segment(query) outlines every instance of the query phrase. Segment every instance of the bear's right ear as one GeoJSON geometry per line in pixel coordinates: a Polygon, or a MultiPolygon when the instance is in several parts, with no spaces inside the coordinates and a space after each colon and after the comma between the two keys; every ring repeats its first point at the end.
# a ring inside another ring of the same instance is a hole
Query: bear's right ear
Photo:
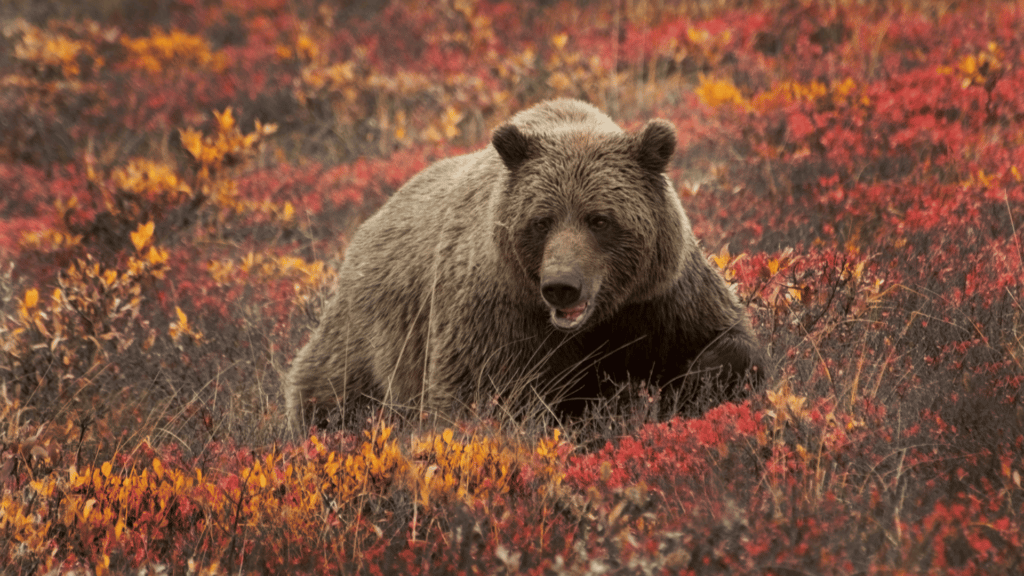
{"type": "Polygon", "coordinates": [[[650,171],[657,173],[663,172],[675,150],[677,142],[675,127],[669,121],[658,119],[648,121],[636,138],[635,157],[639,164],[650,171]]]}
{"type": "Polygon", "coordinates": [[[492,137],[492,144],[509,170],[514,172],[530,157],[532,150],[530,139],[520,131],[518,127],[512,124],[505,124],[496,129],[492,137]]]}

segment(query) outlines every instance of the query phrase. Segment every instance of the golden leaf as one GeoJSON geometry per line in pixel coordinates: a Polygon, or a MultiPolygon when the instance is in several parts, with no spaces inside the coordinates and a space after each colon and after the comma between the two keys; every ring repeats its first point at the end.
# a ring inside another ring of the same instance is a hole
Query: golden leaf
{"type": "Polygon", "coordinates": [[[149,263],[153,265],[158,265],[167,261],[169,256],[166,251],[152,246],[147,253],[146,258],[149,263]]]}
{"type": "Polygon", "coordinates": [[[197,160],[199,160],[203,150],[202,136],[200,132],[192,128],[188,128],[183,130],[179,130],[180,137],[183,147],[197,160]]]}
{"type": "Polygon", "coordinates": [[[138,252],[142,252],[143,248],[147,246],[153,234],[154,228],[154,223],[150,221],[145,224],[140,224],[135,232],[131,232],[131,239],[138,252]]]}
{"type": "Polygon", "coordinates": [[[712,259],[719,269],[724,271],[728,265],[730,258],[729,247],[726,243],[722,248],[718,254],[712,256],[712,259]]]}
{"type": "Polygon", "coordinates": [[[300,55],[308,60],[314,60],[319,54],[319,48],[307,34],[301,33],[296,40],[296,50],[300,55]]]}
{"type": "Polygon", "coordinates": [[[449,106],[446,110],[445,117],[442,121],[446,138],[451,139],[458,135],[459,131],[457,126],[464,116],[464,114],[453,107],[449,106]]]}
{"type": "Polygon", "coordinates": [[[688,39],[695,44],[701,44],[711,40],[711,34],[705,30],[693,28],[688,28],[686,34],[688,39]]]}
{"type": "Polygon", "coordinates": [[[26,309],[30,309],[35,307],[38,302],[38,290],[33,288],[26,291],[24,299],[24,305],[26,309]]]}
{"type": "Polygon", "coordinates": [[[976,56],[968,55],[961,60],[958,67],[965,76],[973,76],[977,72],[978,68],[976,56]]]}
{"type": "Polygon", "coordinates": [[[222,113],[218,113],[216,110],[212,111],[218,122],[220,132],[225,133],[229,132],[235,127],[235,121],[232,115],[232,107],[228,106],[222,113]]]}
{"type": "Polygon", "coordinates": [[[249,252],[243,259],[241,263],[241,268],[244,274],[248,274],[250,270],[256,261],[255,256],[253,252],[249,252]]]}
{"type": "Polygon", "coordinates": [[[568,35],[564,33],[554,35],[551,40],[552,45],[556,47],[559,51],[563,49],[567,43],[568,35]]]}
{"type": "Polygon", "coordinates": [[[572,80],[563,72],[556,72],[551,74],[547,80],[547,84],[552,88],[559,92],[564,91],[573,86],[572,80]]]}
{"type": "Polygon", "coordinates": [[[696,90],[697,95],[704,104],[710,107],[717,107],[724,104],[735,104],[746,108],[750,107],[749,103],[743,97],[738,88],[730,81],[726,79],[720,80],[713,79],[701,74],[700,77],[700,84],[696,90]]]}
{"type": "Polygon", "coordinates": [[[89,498],[85,503],[83,507],[82,514],[83,521],[87,520],[91,513],[97,501],[95,498],[89,498]]]}
{"type": "Polygon", "coordinates": [[[808,417],[808,412],[805,406],[808,398],[796,395],[791,393],[787,385],[776,392],[769,389],[766,394],[770,404],[775,408],[779,416],[780,420],[785,421],[787,415],[799,420],[806,420],[808,417]]]}

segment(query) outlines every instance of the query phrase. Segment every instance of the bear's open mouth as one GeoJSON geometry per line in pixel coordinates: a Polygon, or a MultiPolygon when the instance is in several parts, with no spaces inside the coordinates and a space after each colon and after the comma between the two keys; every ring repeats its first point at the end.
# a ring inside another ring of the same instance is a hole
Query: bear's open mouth
{"type": "Polygon", "coordinates": [[[586,310],[589,304],[588,302],[583,302],[583,303],[575,307],[567,309],[560,309],[556,311],[557,315],[570,321],[574,321],[580,317],[586,310]]]}
{"type": "Polygon", "coordinates": [[[584,323],[589,316],[590,308],[590,302],[586,301],[572,308],[560,309],[552,309],[552,321],[555,326],[562,329],[573,329],[584,323]]]}

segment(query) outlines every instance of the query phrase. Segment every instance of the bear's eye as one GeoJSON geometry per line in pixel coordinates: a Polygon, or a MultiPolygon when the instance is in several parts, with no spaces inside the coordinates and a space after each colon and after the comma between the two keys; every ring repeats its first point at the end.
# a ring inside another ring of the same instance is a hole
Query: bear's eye
{"type": "Polygon", "coordinates": [[[605,216],[601,215],[595,215],[588,218],[588,226],[593,230],[601,230],[607,228],[610,223],[610,219],[605,216]]]}
{"type": "Polygon", "coordinates": [[[532,221],[531,225],[533,229],[537,232],[541,233],[545,233],[549,231],[551,224],[550,219],[542,218],[532,221]]]}

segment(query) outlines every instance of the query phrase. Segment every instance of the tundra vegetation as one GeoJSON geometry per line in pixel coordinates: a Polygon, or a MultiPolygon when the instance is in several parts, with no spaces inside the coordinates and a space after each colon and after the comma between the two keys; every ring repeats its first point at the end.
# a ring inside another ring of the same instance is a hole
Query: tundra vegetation
{"type": "Polygon", "coordinates": [[[1016,574],[1024,570],[1021,472],[1024,467],[1024,248],[1024,9],[1016,2],[721,0],[697,3],[595,0],[577,3],[444,0],[438,3],[251,0],[88,3],[46,0],[5,2],[0,10],[0,561],[7,574],[161,572],[648,574],[1016,574]],[[772,357],[769,390],[689,419],[650,422],[646,395],[630,399],[633,410],[584,429],[508,417],[488,406],[447,428],[432,430],[367,409],[335,429],[284,442],[280,377],[319,315],[347,238],[393,191],[432,161],[480,148],[496,125],[532,103],[561,96],[588,100],[631,130],[658,116],[676,125],[679,149],[667,168],[705,250],[735,290],[772,357]]]}

